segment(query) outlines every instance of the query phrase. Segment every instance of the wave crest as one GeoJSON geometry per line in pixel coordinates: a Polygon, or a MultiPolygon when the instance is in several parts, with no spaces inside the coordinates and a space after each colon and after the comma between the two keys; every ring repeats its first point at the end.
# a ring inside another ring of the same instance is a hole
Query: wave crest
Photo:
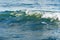
{"type": "Polygon", "coordinates": [[[27,11],[29,12],[23,11],[19,10],[21,11],[9,11],[1,12],[0,17],[1,17],[0,20],[7,19],[9,20],[11,18],[12,19],[13,18],[14,19],[15,17],[15,20],[19,20],[20,22],[20,20],[29,21],[41,21],[42,23],[49,22],[53,22],[60,21],[59,14],[60,13],[52,13],[54,14],[50,13],[48,13],[42,12],[44,13],[40,12],[31,12],[27,11]]]}

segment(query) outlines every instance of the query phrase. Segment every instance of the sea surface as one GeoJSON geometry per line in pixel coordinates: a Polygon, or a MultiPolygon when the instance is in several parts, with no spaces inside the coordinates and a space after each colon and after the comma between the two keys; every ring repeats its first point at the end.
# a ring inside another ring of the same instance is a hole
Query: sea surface
{"type": "Polygon", "coordinates": [[[60,11],[60,0],[0,0],[0,11],[4,11],[8,10],[12,11],[11,10],[17,11],[16,10],[26,9],[31,10],[38,10],[51,11],[60,11]]]}
{"type": "Polygon", "coordinates": [[[0,40],[60,40],[60,0],[0,0],[0,40]],[[39,13],[43,14],[42,17],[40,17],[41,15],[39,13]],[[36,13],[33,15],[31,14],[36,13]],[[38,14],[40,15],[37,15],[38,14]]]}
{"type": "Polygon", "coordinates": [[[30,11],[29,13],[26,13],[26,11],[21,11],[21,10],[20,11],[3,11],[3,12],[0,12],[0,40],[60,40],[60,18],[59,17],[60,16],[58,12],[51,12],[49,11],[49,12],[45,12],[43,11],[41,12],[41,11],[36,12],[36,11],[30,11]],[[41,15],[39,13],[43,14],[43,16],[41,17],[41,15]],[[36,15],[32,15],[34,12],[36,15]],[[56,19],[56,16],[58,19],[56,19]],[[52,13],[52,14],[49,14],[52,13]],[[29,15],[31,15],[29,16],[29,15]],[[49,16],[49,15],[51,15],[49,16]],[[43,13],[42,12],[43,12],[43,13]],[[57,13],[57,14],[56,13],[57,13]],[[47,16],[48,15],[48,16],[47,16]],[[53,16],[52,15],[53,15],[53,16]]]}

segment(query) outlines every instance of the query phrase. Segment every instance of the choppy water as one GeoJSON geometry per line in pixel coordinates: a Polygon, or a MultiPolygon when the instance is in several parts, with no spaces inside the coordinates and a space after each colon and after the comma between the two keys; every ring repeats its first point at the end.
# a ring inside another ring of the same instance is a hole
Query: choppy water
{"type": "Polygon", "coordinates": [[[60,0],[0,0],[0,11],[11,10],[15,10],[13,11],[18,10],[24,9],[33,10],[39,10],[52,11],[60,11],[60,0]]]}

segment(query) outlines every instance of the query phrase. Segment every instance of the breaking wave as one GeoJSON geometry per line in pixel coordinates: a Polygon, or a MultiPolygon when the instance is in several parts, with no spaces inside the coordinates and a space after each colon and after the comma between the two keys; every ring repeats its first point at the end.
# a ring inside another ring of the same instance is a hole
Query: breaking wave
{"type": "Polygon", "coordinates": [[[38,40],[36,39],[43,40],[56,40],[56,39],[60,40],[60,35],[59,37],[60,33],[60,30],[59,32],[60,28],[60,20],[59,16],[60,18],[59,12],[51,12],[37,11],[30,11],[26,10],[28,11],[24,10],[19,10],[21,11],[6,11],[0,12],[0,29],[1,31],[0,32],[1,36],[0,34],[0,39],[5,40],[6,39],[10,40],[8,39],[13,38],[13,40],[18,39],[18,38],[21,39],[25,40],[27,37],[27,40],[29,40],[29,38],[32,38],[30,40],[36,40],[34,39],[38,40]],[[31,36],[32,37],[30,37],[30,36],[31,36]]]}
{"type": "Polygon", "coordinates": [[[44,28],[47,29],[46,28],[50,29],[51,26],[53,28],[52,26],[57,27],[59,27],[57,25],[59,24],[60,20],[59,15],[60,17],[59,13],[52,12],[48,12],[34,11],[29,11],[23,10],[25,11],[19,10],[21,11],[8,11],[0,12],[0,23],[4,23],[8,25],[8,27],[6,26],[8,29],[10,25],[10,27],[15,27],[17,24],[17,28],[19,25],[24,31],[24,29],[27,30],[25,29],[36,30],[40,30],[44,28]],[[47,25],[49,27],[46,27],[47,25]],[[58,23],[57,24],[57,22],[58,22],[58,23]],[[50,24],[50,27],[49,26],[50,24]],[[45,27],[44,27],[44,26],[45,26],[45,27]]]}

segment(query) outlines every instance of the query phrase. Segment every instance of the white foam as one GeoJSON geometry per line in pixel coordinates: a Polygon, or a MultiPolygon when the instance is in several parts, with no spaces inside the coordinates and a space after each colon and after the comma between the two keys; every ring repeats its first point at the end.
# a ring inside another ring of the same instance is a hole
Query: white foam
{"type": "Polygon", "coordinates": [[[47,17],[56,19],[58,18],[59,21],[60,19],[60,13],[45,13],[45,15],[44,13],[42,17],[45,18],[49,18],[47,17]]]}
{"type": "Polygon", "coordinates": [[[32,12],[29,10],[27,10],[26,13],[27,14],[29,15],[36,14],[42,14],[42,18],[51,18],[60,20],[60,12],[43,12],[37,11],[36,13],[34,12],[36,11],[32,12]]]}

